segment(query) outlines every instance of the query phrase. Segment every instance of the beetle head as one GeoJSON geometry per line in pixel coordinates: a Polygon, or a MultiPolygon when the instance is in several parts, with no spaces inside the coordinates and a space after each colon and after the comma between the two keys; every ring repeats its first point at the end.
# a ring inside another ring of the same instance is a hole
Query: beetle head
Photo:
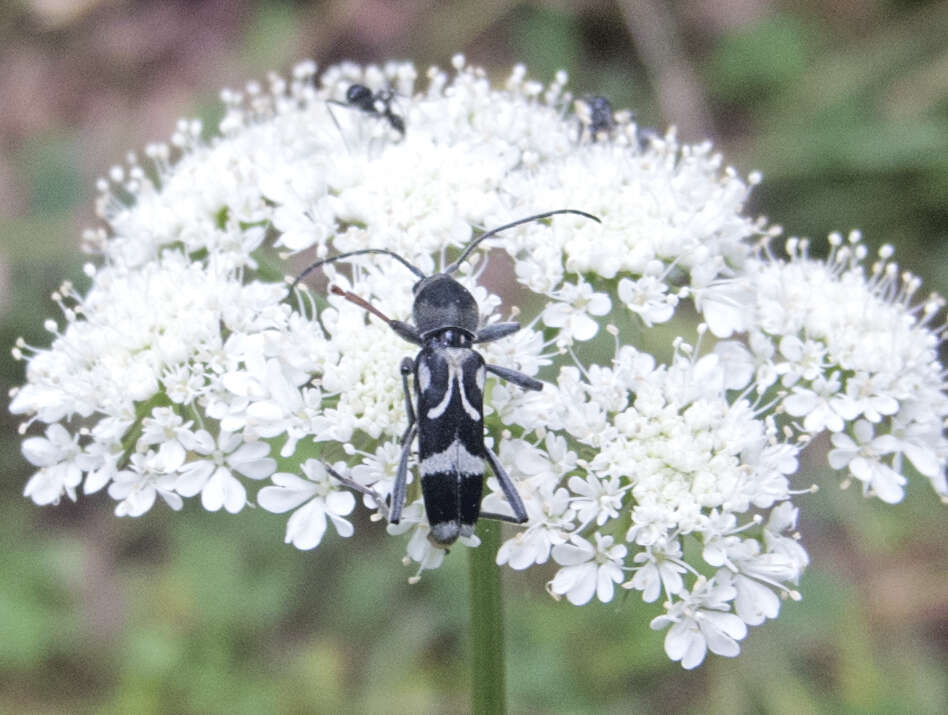
{"type": "Polygon", "coordinates": [[[369,88],[360,84],[352,84],[347,88],[346,95],[346,100],[351,104],[360,106],[372,101],[373,93],[369,88]]]}
{"type": "Polygon", "coordinates": [[[479,321],[479,308],[472,294],[457,281],[446,273],[436,273],[417,282],[414,287],[413,319],[418,332],[423,338],[435,332],[450,328],[461,330],[473,337],[476,333],[479,321]]]}

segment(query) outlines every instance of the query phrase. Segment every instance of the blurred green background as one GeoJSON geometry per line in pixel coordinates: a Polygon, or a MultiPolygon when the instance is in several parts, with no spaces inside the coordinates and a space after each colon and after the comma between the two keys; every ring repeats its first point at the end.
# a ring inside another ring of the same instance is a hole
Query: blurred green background
{"type": "MultiPolygon", "coordinates": [[[[579,2],[285,1],[7,0],[0,9],[0,345],[49,343],[41,321],[58,313],[48,296],[64,277],[80,280],[79,231],[93,224],[93,181],[132,149],[169,135],[178,116],[217,117],[217,92],[309,56],[320,62],[401,58],[444,66],[458,50],[500,79],[520,60],[542,81],[566,67],[574,92],[606,94],[648,127],[676,123],[686,142],[710,137],[739,172],[764,171],[752,208],[793,233],[821,239],[829,230],[863,229],[870,247],[893,241],[901,263],[944,294],[948,281],[948,10],[946,2],[859,0],[782,2],[762,0],[579,2]]],[[[458,712],[468,708],[467,575],[463,548],[414,587],[400,561],[403,545],[360,516],[351,541],[331,537],[313,553],[281,544],[285,519],[264,513],[206,514],[195,503],[176,516],[160,505],[138,520],[117,520],[105,495],[41,510],[20,497],[30,470],[20,454],[15,420],[2,409],[0,535],[0,711],[137,713],[458,712]]],[[[694,673],[668,661],[647,622],[659,612],[633,597],[581,608],[551,601],[542,589],[550,571],[506,572],[509,700],[513,712],[937,713],[948,703],[948,545],[945,510],[925,482],[914,480],[903,503],[892,508],[837,489],[831,476],[819,494],[800,498],[803,540],[814,560],[801,585],[802,603],[786,603],[778,621],[752,629],[735,661],[712,656],[694,673]]],[[[5,391],[22,381],[23,368],[5,350],[0,369],[5,391]]],[[[797,486],[817,478],[822,458],[814,455],[797,486]]]]}

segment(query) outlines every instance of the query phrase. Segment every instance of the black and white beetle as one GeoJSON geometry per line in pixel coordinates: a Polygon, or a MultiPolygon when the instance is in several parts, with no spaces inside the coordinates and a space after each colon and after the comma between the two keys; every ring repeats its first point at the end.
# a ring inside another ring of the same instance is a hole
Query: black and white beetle
{"type": "Polygon", "coordinates": [[[403,117],[392,111],[391,106],[396,93],[390,89],[379,90],[373,93],[371,89],[361,84],[351,84],[346,91],[346,101],[328,100],[333,104],[357,108],[367,115],[386,120],[392,128],[398,132],[402,138],[405,134],[405,123],[403,117]]]}
{"type": "MultiPolygon", "coordinates": [[[[541,390],[543,383],[513,369],[487,363],[472,346],[509,336],[521,328],[518,322],[501,322],[480,327],[479,307],[471,293],[451,276],[478,244],[500,232],[522,224],[560,214],[577,214],[599,222],[599,218],[579,210],[563,209],[530,216],[488,231],[473,239],[444,271],[428,276],[397,253],[384,249],[364,249],[336,255],[313,263],[298,276],[291,287],[291,291],[303,277],[320,266],[357,255],[374,253],[392,256],[419,277],[413,288],[413,324],[390,319],[358,295],[334,286],[331,290],[379,317],[402,338],[422,348],[414,359],[406,356],[400,365],[408,423],[401,440],[402,450],[390,499],[388,520],[398,524],[404,506],[411,445],[417,434],[422,495],[431,532],[429,537],[437,546],[448,547],[461,536],[470,536],[479,517],[524,523],[528,517],[518,491],[496,456],[484,443],[483,398],[486,371],[528,390],[541,390]],[[513,512],[513,516],[480,512],[485,461],[490,465],[513,512]],[[414,404],[408,382],[410,374],[414,379],[414,404]]],[[[326,464],[327,471],[341,483],[375,497],[380,506],[384,503],[377,493],[339,474],[326,464]]]]}

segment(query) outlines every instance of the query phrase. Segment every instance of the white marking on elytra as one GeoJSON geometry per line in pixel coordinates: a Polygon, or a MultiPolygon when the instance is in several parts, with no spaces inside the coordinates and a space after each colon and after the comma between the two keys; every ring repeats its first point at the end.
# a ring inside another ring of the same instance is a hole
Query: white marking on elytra
{"type": "MultiPolygon", "coordinates": [[[[472,351],[462,348],[449,348],[444,351],[449,372],[447,386],[442,400],[436,405],[429,409],[427,415],[428,419],[437,419],[445,412],[451,399],[454,385],[457,385],[463,408],[469,417],[476,422],[481,419],[481,414],[470,402],[464,388],[463,379],[463,361],[466,356],[470,355],[472,351]]],[[[479,375],[483,368],[479,368],[477,381],[482,390],[483,378],[479,375]]],[[[421,382],[420,369],[419,371],[419,382],[421,382]]]]}
{"type": "Polygon", "coordinates": [[[428,410],[428,418],[433,420],[439,418],[445,411],[450,402],[453,390],[453,371],[449,373],[449,381],[442,400],[436,405],[428,410]]]}
{"type": "Polygon", "coordinates": [[[456,472],[461,475],[473,475],[484,474],[483,459],[470,453],[459,440],[454,440],[444,451],[427,456],[419,465],[420,474],[449,473],[456,472]]]}
{"type": "Polygon", "coordinates": [[[420,392],[425,392],[429,386],[431,379],[430,370],[424,361],[419,361],[417,373],[418,377],[419,389],[420,392]]]}

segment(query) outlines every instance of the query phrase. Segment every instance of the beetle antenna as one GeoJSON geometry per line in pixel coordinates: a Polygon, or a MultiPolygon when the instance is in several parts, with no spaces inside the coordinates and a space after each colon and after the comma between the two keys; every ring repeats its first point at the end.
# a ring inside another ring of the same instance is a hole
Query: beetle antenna
{"type": "Polygon", "coordinates": [[[353,251],[340,254],[314,262],[301,272],[289,287],[291,293],[303,278],[320,266],[353,256],[365,254],[385,254],[393,257],[405,266],[422,280],[426,277],[423,272],[397,253],[386,249],[374,249],[370,248],[353,251]]]}
{"type": "Polygon", "coordinates": [[[491,230],[477,237],[470,242],[459,257],[442,272],[449,274],[457,270],[461,264],[482,241],[495,235],[503,231],[525,223],[543,219],[554,215],[563,214],[577,214],[601,223],[601,221],[598,217],[583,211],[571,209],[561,209],[534,215],[506,224],[491,230]]]}
{"type": "Polygon", "coordinates": [[[358,306],[375,315],[391,327],[393,321],[385,315],[378,309],[359,296],[351,292],[334,285],[329,290],[334,294],[339,295],[358,306]]]}

